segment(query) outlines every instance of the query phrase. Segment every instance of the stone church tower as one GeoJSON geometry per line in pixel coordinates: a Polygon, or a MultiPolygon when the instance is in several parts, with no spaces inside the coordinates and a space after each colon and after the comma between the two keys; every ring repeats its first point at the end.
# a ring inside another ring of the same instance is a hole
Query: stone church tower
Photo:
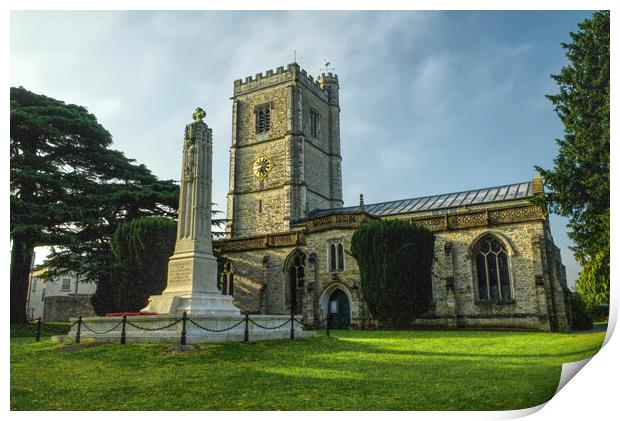
{"type": "Polygon", "coordinates": [[[292,63],[288,66],[234,82],[232,120],[232,143],[230,151],[230,173],[227,212],[228,218],[227,233],[232,238],[290,231],[290,222],[306,217],[308,211],[315,209],[337,208],[343,205],[340,143],[339,104],[339,88],[337,76],[330,73],[322,74],[316,81],[296,64],[292,63]]]}

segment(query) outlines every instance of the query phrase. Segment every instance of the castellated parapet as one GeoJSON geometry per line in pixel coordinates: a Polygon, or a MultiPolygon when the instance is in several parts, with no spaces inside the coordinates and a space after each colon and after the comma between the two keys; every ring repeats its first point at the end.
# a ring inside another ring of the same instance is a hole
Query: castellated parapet
{"type": "Polygon", "coordinates": [[[273,70],[267,70],[263,73],[258,73],[253,76],[248,76],[243,79],[238,79],[234,81],[234,96],[246,94],[258,90],[270,87],[295,80],[299,81],[314,93],[323,99],[327,101],[330,93],[328,83],[333,83],[338,84],[338,75],[330,73],[323,73],[316,79],[296,63],[289,63],[286,67],[280,66],[273,70]]]}

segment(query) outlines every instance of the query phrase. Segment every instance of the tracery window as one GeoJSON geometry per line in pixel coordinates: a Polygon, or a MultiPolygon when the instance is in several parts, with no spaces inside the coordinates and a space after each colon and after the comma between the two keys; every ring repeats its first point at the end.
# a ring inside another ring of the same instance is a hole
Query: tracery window
{"type": "Polygon", "coordinates": [[[473,250],[473,255],[475,262],[478,290],[478,299],[482,301],[493,301],[497,302],[513,299],[508,262],[508,253],[506,247],[503,242],[493,235],[486,235],[478,241],[473,250]]]}
{"type": "Polygon", "coordinates": [[[219,284],[219,288],[221,291],[222,295],[233,295],[234,289],[234,269],[231,262],[226,262],[224,265],[220,274],[219,284]]]}
{"type": "Polygon", "coordinates": [[[305,281],[305,270],[306,256],[304,252],[300,250],[296,250],[291,258],[288,272],[289,278],[289,283],[286,296],[287,300],[287,304],[291,306],[293,313],[300,314],[303,294],[303,288],[305,281]]]}
{"type": "Polygon", "coordinates": [[[256,129],[256,133],[262,133],[270,130],[271,126],[271,118],[270,114],[271,108],[271,104],[264,104],[256,107],[255,109],[256,129]]]}
{"type": "Polygon", "coordinates": [[[344,271],[344,250],[342,242],[338,241],[339,242],[332,242],[328,244],[328,266],[329,272],[339,272],[344,271]]]}

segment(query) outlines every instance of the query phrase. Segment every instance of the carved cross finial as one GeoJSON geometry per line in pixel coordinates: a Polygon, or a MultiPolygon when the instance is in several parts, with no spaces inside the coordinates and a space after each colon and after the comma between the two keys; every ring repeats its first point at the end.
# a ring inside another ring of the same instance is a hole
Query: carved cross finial
{"type": "Polygon", "coordinates": [[[364,198],[362,193],[361,195],[360,193],[360,203],[359,208],[360,206],[360,212],[365,212],[364,198]]]}
{"type": "Polygon", "coordinates": [[[202,122],[206,115],[206,114],[205,110],[199,107],[197,107],[195,112],[193,114],[193,118],[195,122],[202,122]]]}

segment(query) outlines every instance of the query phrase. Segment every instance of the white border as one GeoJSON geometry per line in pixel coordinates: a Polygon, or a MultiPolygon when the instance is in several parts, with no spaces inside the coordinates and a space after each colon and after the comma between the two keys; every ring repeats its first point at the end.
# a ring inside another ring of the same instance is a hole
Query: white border
{"type": "MultiPolygon", "coordinates": [[[[91,1],[65,0],[48,1],[42,0],[3,1],[2,18],[2,49],[5,59],[9,57],[10,10],[123,10],[153,10],[200,9],[225,10],[256,9],[259,5],[266,10],[289,9],[320,10],[348,9],[385,10],[411,9],[422,10],[582,10],[612,9],[612,50],[619,44],[614,28],[615,10],[611,1],[553,0],[539,0],[503,1],[479,0],[475,1],[439,0],[431,2],[396,0],[341,2],[321,0],[294,3],[284,0],[270,0],[258,3],[245,1],[208,2],[193,0],[178,0],[174,2],[159,0],[144,1],[128,0],[91,1]]],[[[620,297],[616,283],[618,272],[616,265],[612,265],[612,277],[610,326],[604,348],[587,363],[588,369],[583,370],[558,393],[548,404],[526,410],[502,412],[390,412],[388,416],[403,419],[418,417],[425,419],[469,419],[474,420],[514,418],[534,413],[531,417],[535,419],[604,419],[617,416],[618,402],[616,390],[619,363],[616,356],[620,355],[618,341],[611,338],[617,317],[617,304],[620,297]]],[[[8,89],[10,85],[8,59],[0,70],[4,82],[1,125],[5,138],[9,130],[9,112],[8,89]]],[[[9,160],[6,148],[2,158],[4,173],[5,193],[2,197],[3,203],[5,240],[9,238],[7,224],[9,208],[7,196],[9,160]]],[[[375,417],[374,413],[353,413],[349,414],[333,413],[301,413],[293,416],[305,418],[375,417]]],[[[7,414],[15,418],[38,416],[82,419],[84,414],[73,412],[47,413],[43,414],[19,412],[7,414]]],[[[9,349],[5,347],[3,374],[5,391],[2,395],[5,410],[9,410],[9,349]]],[[[250,415],[232,412],[221,412],[208,414],[224,420],[250,415]]],[[[188,416],[177,412],[160,412],[147,415],[159,419],[188,416]]],[[[292,415],[284,412],[268,412],[263,414],[271,420],[289,419],[292,415]]],[[[87,414],[89,418],[107,420],[111,415],[102,411],[87,414]]],[[[4,309],[7,315],[9,306],[8,281],[5,277],[4,309]]],[[[133,418],[141,414],[127,412],[114,412],[114,418],[133,418]]],[[[6,277],[9,266],[9,254],[7,249],[1,256],[6,277]]],[[[612,221],[612,238],[618,239],[618,225],[612,221]]],[[[612,262],[617,262],[618,253],[612,240],[612,262]]],[[[616,185],[617,172],[612,165],[612,185],[616,185]]],[[[8,338],[8,322],[3,323],[4,337],[8,338]]],[[[612,52],[612,76],[615,65],[616,52],[612,52]]],[[[617,121],[617,113],[612,105],[612,121],[617,121]]],[[[616,155],[617,145],[612,141],[612,156],[616,155]]],[[[612,208],[617,196],[611,188],[612,208]]],[[[616,85],[612,81],[612,93],[616,85]]]]}

